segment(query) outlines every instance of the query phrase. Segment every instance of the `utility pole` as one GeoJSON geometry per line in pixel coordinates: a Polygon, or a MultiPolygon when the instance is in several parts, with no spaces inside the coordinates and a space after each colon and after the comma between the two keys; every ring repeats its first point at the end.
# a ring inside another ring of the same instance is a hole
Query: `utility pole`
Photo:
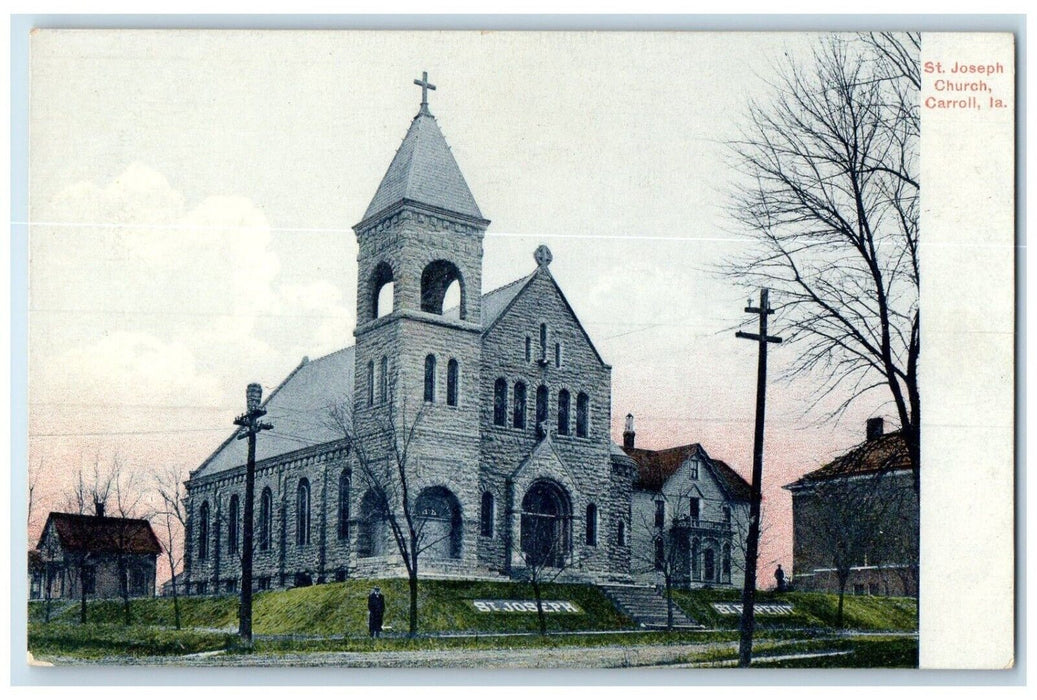
{"type": "Polygon", "coordinates": [[[742,603],[743,607],[741,616],[739,656],[739,667],[748,667],[751,662],[757,570],[762,492],[762,481],[767,349],[768,343],[781,343],[781,338],[767,335],[768,316],[774,313],[768,304],[769,289],[763,288],[760,292],[759,307],[746,306],[745,312],[759,315],[759,334],[736,332],[736,337],[757,341],[759,345],[755,426],[749,524],[742,603]]]}
{"type": "Polygon", "coordinates": [[[261,407],[262,389],[261,384],[253,383],[248,385],[246,393],[247,412],[234,419],[234,425],[242,426],[236,439],[248,439],[246,473],[246,487],[243,518],[242,555],[241,559],[242,571],[239,618],[239,632],[242,642],[251,647],[252,642],[252,588],[255,461],[256,438],[260,431],[272,429],[273,425],[259,420],[267,411],[261,407]]]}

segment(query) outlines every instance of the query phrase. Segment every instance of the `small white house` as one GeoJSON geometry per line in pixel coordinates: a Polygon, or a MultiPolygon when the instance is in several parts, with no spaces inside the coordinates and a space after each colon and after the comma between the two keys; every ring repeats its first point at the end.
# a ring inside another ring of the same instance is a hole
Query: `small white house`
{"type": "Polygon", "coordinates": [[[637,581],[662,585],[669,573],[672,586],[685,588],[730,587],[741,588],[744,580],[745,545],[751,488],[749,483],[723,461],[711,457],[698,442],[660,450],[641,449],[634,446],[633,416],[628,415],[623,450],[637,463],[638,471],[632,498],[632,541],[631,572],[637,581]]]}

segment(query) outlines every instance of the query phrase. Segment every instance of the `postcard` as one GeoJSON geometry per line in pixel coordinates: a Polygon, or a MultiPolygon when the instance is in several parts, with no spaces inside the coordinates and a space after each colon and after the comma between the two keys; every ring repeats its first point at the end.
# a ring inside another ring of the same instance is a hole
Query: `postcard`
{"type": "Polygon", "coordinates": [[[31,35],[28,218],[14,229],[28,240],[28,456],[26,595],[31,664],[523,668],[662,667],[1010,669],[1014,662],[1015,45],[1011,33],[329,31],[41,29],[31,35]]]}

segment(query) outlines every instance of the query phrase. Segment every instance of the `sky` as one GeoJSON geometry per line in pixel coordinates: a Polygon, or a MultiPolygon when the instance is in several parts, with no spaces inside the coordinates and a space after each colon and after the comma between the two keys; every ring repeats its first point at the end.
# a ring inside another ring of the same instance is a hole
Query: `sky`
{"type": "MultiPolygon", "coordinates": [[[[734,336],[735,327],[756,330],[744,309],[748,293],[716,273],[719,265],[746,245],[727,209],[736,180],[726,143],[737,136],[750,100],[765,101],[780,61],[808,56],[814,34],[677,33],[39,31],[32,40],[30,118],[29,468],[40,472],[29,542],[81,467],[115,458],[140,475],[172,465],[195,469],[231,431],[248,382],[259,381],[268,393],[306,356],[317,357],[353,344],[357,247],[353,233],[418,108],[421,90],[411,82],[425,70],[436,87],[429,104],[484,215],[492,221],[485,239],[483,292],[530,273],[537,244],[552,248],[552,272],[612,371],[613,438],[621,443],[623,415],[634,413],[639,447],[662,448],[697,441],[748,479],[751,470],[757,346],[734,336]]],[[[832,422],[810,408],[820,382],[778,379],[796,348],[770,346],[761,572],[791,566],[791,501],[781,487],[861,441],[867,416],[893,417],[878,394],[832,422]]],[[[770,331],[781,336],[780,317],[770,331]]]]}

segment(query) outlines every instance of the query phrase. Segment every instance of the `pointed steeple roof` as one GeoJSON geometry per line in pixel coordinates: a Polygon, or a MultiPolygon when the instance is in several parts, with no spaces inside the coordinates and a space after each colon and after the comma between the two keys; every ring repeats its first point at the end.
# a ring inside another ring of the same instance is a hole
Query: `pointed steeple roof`
{"type": "Polygon", "coordinates": [[[366,220],[403,200],[409,200],[473,218],[484,219],[434,117],[424,104],[414,119],[364,215],[366,220]]]}

